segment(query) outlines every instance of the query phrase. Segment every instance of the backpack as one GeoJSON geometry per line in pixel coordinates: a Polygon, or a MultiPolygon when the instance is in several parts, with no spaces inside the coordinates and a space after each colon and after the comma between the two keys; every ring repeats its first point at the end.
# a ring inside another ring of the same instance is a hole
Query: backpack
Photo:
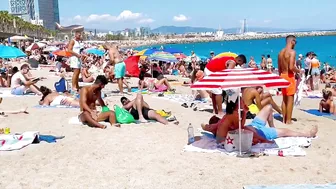
{"type": "Polygon", "coordinates": [[[62,78],[57,82],[56,82],[54,86],[55,86],[56,91],[60,93],[61,91],[62,93],[65,92],[67,89],[67,83],[65,79],[66,78],[62,78]]]}

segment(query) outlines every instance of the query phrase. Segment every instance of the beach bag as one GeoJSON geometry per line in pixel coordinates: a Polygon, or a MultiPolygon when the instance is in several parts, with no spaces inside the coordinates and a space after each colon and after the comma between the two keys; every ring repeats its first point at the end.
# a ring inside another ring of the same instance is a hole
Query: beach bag
{"type": "Polygon", "coordinates": [[[116,121],[119,123],[124,124],[134,123],[135,121],[134,117],[126,110],[125,109],[120,107],[116,105],[114,105],[114,109],[116,117],[116,121]]]}
{"type": "Polygon", "coordinates": [[[56,84],[54,85],[57,92],[62,93],[66,91],[67,89],[66,81],[65,78],[61,78],[58,82],[54,83],[56,84]]]}

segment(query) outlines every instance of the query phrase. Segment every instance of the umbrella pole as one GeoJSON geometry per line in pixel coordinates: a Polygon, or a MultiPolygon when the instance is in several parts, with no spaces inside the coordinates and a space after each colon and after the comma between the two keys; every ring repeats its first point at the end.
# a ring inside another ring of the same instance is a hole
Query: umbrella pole
{"type": "Polygon", "coordinates": [[[241,116],[241,107],[240,98],[241,88],[239,88],[238,99],[238,107],[239,123],[239,156],[242,156],[242,150],[241,152],[242,142],[242,138],[241,119],[242,119],[241,116]]]}

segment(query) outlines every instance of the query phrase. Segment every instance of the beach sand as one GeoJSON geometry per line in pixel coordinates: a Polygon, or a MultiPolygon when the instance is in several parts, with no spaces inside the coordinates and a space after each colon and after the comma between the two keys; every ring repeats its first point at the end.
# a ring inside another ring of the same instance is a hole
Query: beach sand
{"type": "MultiPolygon", "coordinates": [[[[50,144],[44,142],[30,145],[18,151],[6,152],[0,152],[0,188],[96,188],[182,188],[186,189],[197,188],[241,188],[246,185],[255,185],[319,183],[328,183],[336,181],[336,160],[334,140],[336,133],[335,122],[325,118],[313,116],[296,109],[293,114],[299,120],[287,128],[299,130],[304,129],[310,129],[312,125],[319,125],[318,139],[314,140],[312,146],[308,148],[306,157],[287,157],[269,156],[252,159],[248,158],[242,159],[221,154],[182,152],[183,147],[187,142],[187,126],[191,122],[197,135],[200,124],[208,121],[212,114],[184,108],[177,103],[152,97],[151,95],[144,95],[144,99],[155,109],[162,109],[173,112],[181,124],[166,126],[156,123],[137,125],[124,125],[120,128],[110,127],[104,130],[68,124],[69,119],[79,113],[79,109],[35,109],[40,97],[25,97],[5,98],[0,106],[2,110],[18,109],[25,106],[29,107],[29,115],[10,115],[6,118],[0,120],[0,128],[7,127],[11,128],[12,133],[19,133],[27,131],[38,131],[42,134],[47,134],[66,137],[56,143],[50,144]]],[[[304,99],[300,108],[317,108],[319,99],[304,99]]],[[[58,79],[57,77],[50,77],[46,80],[42,81],[37,85],[46,85],[51,88],[58,79]]],[[[51,76],[46,70],[33,71],[34,76],[51,76]]],[[[190,88],[179,86],[176,91],[185,93],[190,92],[190,88]]],[[[109,97],[110,100],[120,105],[119,97],[109,97]]],[[[116,89],[116,84],[110,84],[105,88],[116,89]]],[[[284,127],[281,122],[275,121],[276,126],[284,127]]],[[[274,98],[280,104],[282,98],[278,96],[274,98]]],[[[114,104],[110,104],[111,109],[114,104]]]]}

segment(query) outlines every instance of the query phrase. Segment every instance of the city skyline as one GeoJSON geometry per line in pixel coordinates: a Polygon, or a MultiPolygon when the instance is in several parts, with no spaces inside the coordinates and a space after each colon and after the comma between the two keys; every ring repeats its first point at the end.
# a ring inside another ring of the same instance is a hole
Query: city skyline
{"type": "MultiPolygon", "coordinates": [[[[227,5],[219,0],[214,0],[208,3],[202,5],[193,1],[180,1],[174,0],[161,2],[149,0],[144,3],[140,3],[132,0],[121,3],[114,4],[110,1],[106,0],[85,1],[73,0],[68,1],[64,0],[59,0],[59,6],[60,22],[63,26],[78,24],[82,24],[87,28],[93,28],[109,30],[120,30],[126,28],[133,28],[143,26],[148,26],[153,28],[165,25],[220,28],[240,27],[242,19],[246,19],[249,27],[262,27],[292,29],[306,28],[323,29],[336,29],[336,18],[333,14],[333,7],[336,7],[336,1],[328,0],[323,0],[324,4],[314,0],[295,0],[297,1],[284,0],[280,2],[272,2],[264,0],[259,0],[258,3],[245,0],[239,0],[235,1],[235,5],[227,5]],[[307,11],[309,7],[312,7],[311,11],[307,11]],[[230,7],[225,9],[226,5],[230,7]]],[[[0,4],[0,10],[9,10],[8,5],[0,4]]]]}

